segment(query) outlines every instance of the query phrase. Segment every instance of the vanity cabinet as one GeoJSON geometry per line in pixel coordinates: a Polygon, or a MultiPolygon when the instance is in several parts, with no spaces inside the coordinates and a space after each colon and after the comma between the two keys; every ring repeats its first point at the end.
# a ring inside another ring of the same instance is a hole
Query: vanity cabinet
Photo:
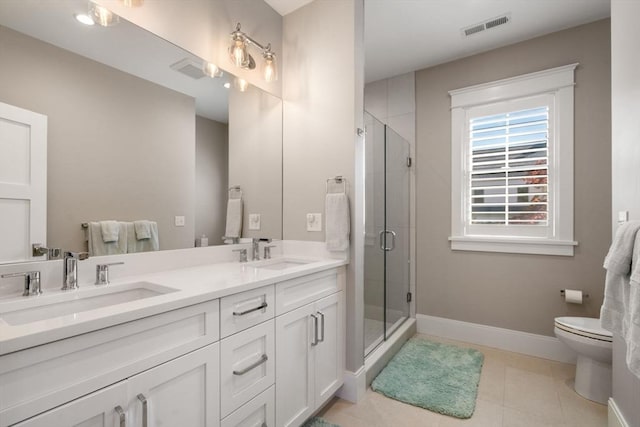
{"type": "Polygon", "coordinates": [[[55,426],[99,427],[194,426],[216,427],[219,422],[218,377],[219,349],[215,343],[163,364],[105,388],[20,423],[15,427],[50,427],[55,426]]]}
{"type": "Polygon", "coordinates": [[[276,423],[278,427],[299,426],[319,408],[343,384],[344,362],[344,292],[340,291],[329,296],[325,297],[284,314],[276,318],[276,423]]]}

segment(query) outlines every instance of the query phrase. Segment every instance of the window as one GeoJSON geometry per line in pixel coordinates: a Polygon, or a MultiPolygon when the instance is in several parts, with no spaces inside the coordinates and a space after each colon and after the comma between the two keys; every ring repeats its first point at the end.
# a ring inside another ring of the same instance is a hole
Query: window
{"type": "Polygon", "coordinates": [[[467,250],[562,255],[573,255],[573,248],[577,243],[573,241],[573,100],[574,70],[577,64],[567,66],[485,84],[451,91],[452,115],[452,235],[450,239],[453,250],[467,250]]]}

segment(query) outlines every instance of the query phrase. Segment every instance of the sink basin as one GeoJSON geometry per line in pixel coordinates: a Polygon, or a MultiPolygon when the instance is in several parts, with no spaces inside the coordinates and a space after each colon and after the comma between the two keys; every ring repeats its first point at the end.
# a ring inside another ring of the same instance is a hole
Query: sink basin
{"type": "Polygon", "coordinates": [[[314,261],[305,260],[291,259],[285,259],[277,260],[277,259],[270,262],[266,261],[263,264],[255,266],[255,268],[271,270],[282,270],[290,268],[298,267],[309,263],[314,261]]]}
{"type": "Polygon", "coordinates": [[[74,292],[65,292],[51,296],[35,297],[12,303],[5,309],[0,305],[0,320],[10,325],[20,325],[88,311],[138,300],[145,299],[177,291],[178,290],[148,282],[134,282],[129,284],[108,286],[74,292]]]}

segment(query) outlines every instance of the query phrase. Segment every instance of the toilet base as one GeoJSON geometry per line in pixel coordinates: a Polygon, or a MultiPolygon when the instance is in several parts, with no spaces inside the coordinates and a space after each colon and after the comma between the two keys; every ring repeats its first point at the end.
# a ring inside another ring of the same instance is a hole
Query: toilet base
{"type": "Polygon", "coordinates": [[[575,390],[578,394],[585,398],[605,405],[611,395],[612,383],[612,367],[611,363],[604,363],[578,354],[577,366],[576,364],[575,390]]]}

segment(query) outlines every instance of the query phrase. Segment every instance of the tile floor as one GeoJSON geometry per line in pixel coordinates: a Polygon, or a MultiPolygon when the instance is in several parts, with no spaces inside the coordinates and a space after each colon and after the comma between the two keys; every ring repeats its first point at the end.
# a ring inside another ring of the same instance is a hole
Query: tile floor
{"type": "Polygon", "coordinates": [[[422,335],[422,337],[434,340],[477,349],[484,353],[485,359],[481,375],[475,412],[471,419],[461,420],[435,413],[387,398],[368,389],[364,398],[357,405],[336,398],[323,409],[319,416],[342,427],[446,427],[457,426],[518,427],[605,427],[607,423],[607,407],[582,398],[573,391],[571,384],[575,371],[575,366],[486,347],[422,335]]]}

